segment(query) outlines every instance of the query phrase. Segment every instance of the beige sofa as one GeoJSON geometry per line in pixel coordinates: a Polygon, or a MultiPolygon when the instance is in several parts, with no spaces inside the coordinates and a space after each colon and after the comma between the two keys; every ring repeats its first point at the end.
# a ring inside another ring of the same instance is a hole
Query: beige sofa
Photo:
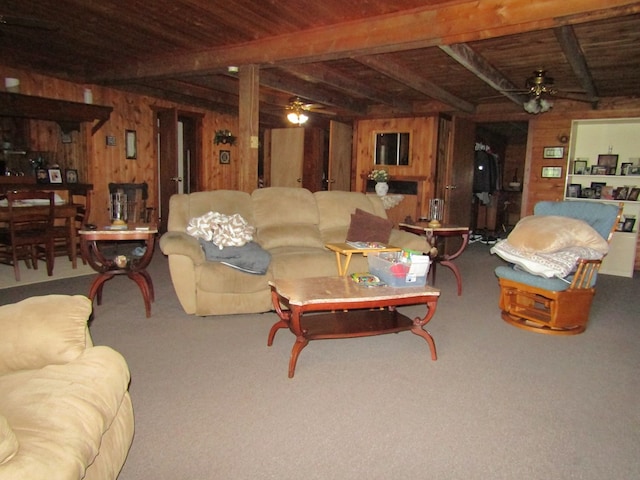
{"type": "Polygon", "coordinates": [[[120,354],[105,346],[93,346],[86,323],[92,311],[91,302],[84,296],[51,295],[31,298],[14,304],[0,306],[0,433],[0,480],[115,479],[123,466],[133,438],[134,422],[131,400],[128,392],[129,372],[126,362],[120,354]]]}
{"type": "MultiPolygon", "coordinates": [[[[203,316],[242,313],[257,313],[273,310],[268,281],[274,278],[300,278],[338,274],[335,253],[325,248],[325,243],[345,242],[351,221],[351,216],[357,208],[386,219],[386,213],[379,196],[356,192],[334,191],[311,192],[302,188],[270,187],[256,190],[250,194],[245,192],[225,190],[201,192],[171,196],[167,230],[160,240],[160,248],[168,258],[171,277],[175,291],[185,312],[203,316]],[[228,215],[239,214],[256,229],[254,240],[272,255],[267,274],[257,275],[239,271],[217,262],[207,261],[199,241],[185,232],[189,221],[211,211],[228,215]]],[[[389,241],[392,245],[418,251],[426,250],[425,238],[393,228],[389,241]]],[[[367,258],[354,254],[348,273],[368,271],[367,258]]]]}

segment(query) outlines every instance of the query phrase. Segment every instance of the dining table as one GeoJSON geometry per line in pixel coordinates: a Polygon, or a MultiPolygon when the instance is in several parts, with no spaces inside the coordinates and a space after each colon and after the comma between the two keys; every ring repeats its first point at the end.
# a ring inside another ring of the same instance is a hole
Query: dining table
{"type": "MultiPolygon", "coordinates": [[[[56,203],[54,207],[54,214],[56,219],[63,219],[69,230],[69,236],[71,240],[70,245],[70,253],[73,269],[77,268],[77,236],[75,224],[75,218],[78,210],[82,205],[70,203],[56,203]]],[[[8,222],[10,218],[9,208],[6,204],[6,199],[4,199],[4,206],[0,200],[0,223],[8,222]]],[[[27,204],[20,208],[30,208],[30,209],[46,211],[49,207],[42,205],[31,205],[27,204]]]]}

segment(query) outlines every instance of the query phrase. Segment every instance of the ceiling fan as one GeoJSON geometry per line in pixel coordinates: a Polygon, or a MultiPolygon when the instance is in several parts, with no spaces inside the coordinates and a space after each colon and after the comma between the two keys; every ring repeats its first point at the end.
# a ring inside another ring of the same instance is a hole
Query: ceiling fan
{"type": "Polygon", "coordinates": [[[502,92],[514,93],[527,96],[530,98],[522,104],[524,108],[528,113],[536,114],[545,112],[549,110],[553,107],[553,102],[550,98],[558,98],[578,101],[592,103],[598,99],[588,98],[584,90],[568,90],[556,88],[554,84],[554,78],[547,75],[546,70],[540,68],[532,72],[532,76],[526,79],[525,86],[523,89],[518,89],[502,90],[502,92]]]}
{"type": "Polygon", "coordinates": [[[305,124],[309,117],[306,112],[314,111],[323,114],[335,115],[335,112],[327,111],[324,106],[320,104],[307,102],[297,96],[291,98],[286,108],[289,112],[287,115],[288,120],[292,123],[299,125],[305,124]]]}

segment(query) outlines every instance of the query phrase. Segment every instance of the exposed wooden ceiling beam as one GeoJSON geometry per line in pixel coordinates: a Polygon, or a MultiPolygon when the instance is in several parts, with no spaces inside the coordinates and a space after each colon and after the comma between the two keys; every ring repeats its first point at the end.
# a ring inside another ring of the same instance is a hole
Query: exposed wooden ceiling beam
{"type": "Polygon", "coordinates": [[[285,76],[273,69],[261,71],[260,81],[261,85],[298,96],[305,99],[328,106],[331,106],[361,115],[366,114],[367,110],[367,106],[365,102],[360,102],[354,99],[336,92],[328,92],[320,90],[313,85],[305,81],[289,76],[285,76]]]}
{"type": "Polygon", "coordinates": [[[343,74],[335,70],[322,65],[312,64],[303,64],[301,65],[281,67],[280,69],[311,83],[322,83],[331,86],[348,94],[367,98],[376,102],[389,105],[397,109],[409,112],[412,111],[412,104],[402,101],[393,96],[382,94],[370,85],[343,74]]]}
{"type": "Polygon", "coordinates": [[[385,15],[317,28],[240,44],[230,45],[197,52],[173,54],[130,65],[116,66],[90,80],[96,83],[138,78],[165,77],[184,73],[217,71],[229,65],[262,65],[318,61],[459,43],[579,23],[640,12],[640,2],[628,0],[608,0],[604,6],[602,0],[538,0],[534,2],[527,0],[469,0],[426,6],[385,15]]]}
{"type": "Polygon", "coordinates": [[[517,104],[522,105],[526,99],[521,95],[517,95],[507,90],[515,90],[519,88],[507,79],[485,59],[477,53],[466,44],[457,44],[453,45],[444,45],[439,48],[475,75],[497,91],[517,104]]]}
{"type": "Polygon", "coordinates": [[[464,112],[471,113],[475,112],[475,106],[469,102],[455,96],[433,83],[427,80],[420,74],[412,70],[400,62],[385,58],[383,59],[376,56],[366,56],[353,59],[417,91],[442,102],[464,112]]]}
{"type": "Polygon", "coordinates": [[[590,72],[582,50],[579,43],[572,26],[568,25],[556,28],[555,27],[554,32],[568,61],[586,93],[588,100],[592,103],[592,107],[595,109],[598,103],[598,94],[592,76],[590,72]]]}

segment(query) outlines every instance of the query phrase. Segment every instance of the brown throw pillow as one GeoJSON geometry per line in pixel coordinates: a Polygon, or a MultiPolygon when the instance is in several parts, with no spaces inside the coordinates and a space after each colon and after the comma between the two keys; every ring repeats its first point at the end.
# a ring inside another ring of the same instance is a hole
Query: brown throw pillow
{"type": "Polygon", "coordinates": [[[360,209],[356,209],[355,213],[351,215],[351,221],[346,240],[353,241],[388,243],[391,233],[394,224],[389,220],[383,218],[360,209]]]}

